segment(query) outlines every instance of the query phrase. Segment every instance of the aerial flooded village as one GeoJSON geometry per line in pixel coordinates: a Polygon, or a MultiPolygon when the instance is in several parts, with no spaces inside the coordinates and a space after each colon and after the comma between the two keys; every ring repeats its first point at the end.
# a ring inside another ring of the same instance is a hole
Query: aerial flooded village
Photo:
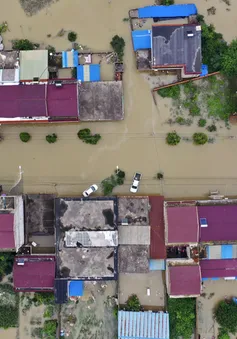
{"type": "Polygon", "coordinates": [[[58,338],[81,339],[234,339],[237,334],[237,186],[235,151],[237,139],[237,42],[234,27],[237,5],[233,0],[188,1],[180,0],[143,0],[99,1],[47,0],[39,3],[32,0],[12,0],[16,12],[13,19],[9,3],[3,4],[0,20],[0,147],[1,160],[0,183],[0,339],[49,339],[58,338]]]}

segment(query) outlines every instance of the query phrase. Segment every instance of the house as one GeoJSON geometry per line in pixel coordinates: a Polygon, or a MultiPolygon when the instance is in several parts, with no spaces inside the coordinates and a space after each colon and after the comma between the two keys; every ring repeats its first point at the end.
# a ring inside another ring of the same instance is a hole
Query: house
{"type": "Polygon", "coordinates": [[[30,81],[44,81],[48,79],[49,78],[48,65],[48,50],[29,50],[25,51],[20,51],[20,80],[21,82],[30,81]]]}
{"type": "Polygon", "coordinates": [[[15,197],[7,196],[1,196],[0,199],[0,251],[12,251],[17,252],[24,243],[24,209],[23,200],[22,196],[13,196],[15,197]]]}
{"type": "Polygon", "coordinates": [[[143,339],[147,338],[152,339],[170,339],[169,326],[169,314],[162,312],[152,312],[148,311],[144,312],[132,312],[119,310],[118,313],[118,339],[135,339],[139,338],[143,339]]]}
{"type": "Polygon", "coordinates": [[[33,292],[52,291],[54,290],[55,270],[55,256],[45,256],[41,255],[37,256],[36,255],[26,256],[16,256],[15,259],[13,269],[13,282],[15,291],[20,292],[33,292]]]}
{"type": "Polygon", "coordinates": [[[194,297],[200,296],[201,291],[201,271],[199,265],[180,265],[174,266],[168,265],[166,272],[166,278],[167,292],[171,298],[194,297]]]}
{"type": "Polygon", "coordinates": [[[217,280],[221,278],[223,278],[226,280],[233,280],[237,279],[237,259],[211,259],[207,260],[203,259],[200,263],[202,279],[204,281],[209,279],[213,280],[217,280]]]}
{"type": "Polygon", "coordinates": [[[152,51],[151,60],[152,68],[158,70],[164,70],[181,69],[182,74],[182,78],[200,76],[202,71],[201,38],[201,26],[192,24],[178,25],[171,24],[169,25],[152,25],[152,51]]]}

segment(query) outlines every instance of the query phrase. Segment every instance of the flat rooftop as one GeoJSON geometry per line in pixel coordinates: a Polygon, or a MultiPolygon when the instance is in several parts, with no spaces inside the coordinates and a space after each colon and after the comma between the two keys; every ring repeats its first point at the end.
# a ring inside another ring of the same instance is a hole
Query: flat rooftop
{"type": "Polygon", "coordinates": [[[71,230],[65,232],[65,246],[68,247],[114,247],[118,246],[118,232],[116,231],[79,231],[71,230]]]}
{"type": "Polygon", "coordinates": [[[119,239],[119,244],[122,245],[150,245],[150,226],[120,226],[118,227],[119,239]]]}
{"type": "Polygon", "coordinates": [[[208,226],[206,227],[200,227],[200,241],[202,242],[217,241],[222,242],[233,241],[237,241],[237,205],[228,205],[224,204],[226,205],[198,206],[198,214],[199,218],[205,218],[207,222],[208,226]]]}
{"type": "Polygon", "coordinates": [[[99,81],[97,82],[83,82],[78,85],[78,94],[79,116],[79,120],[84,121],[103,121],[124,120],[123,92],[122,81],[99,81]]]}
{"type": "Polygon", "coordinates": [[[126,273],[148,273],[149,271],[149,246],[147,245],[121,245],[118,249],[119,272],[126,273]]]}
{"type": "Polygon", "coordinates": [[[14,68],[19,66],[19,62],[18,60],[19,56],[19,52],[17,51],[0,51],[0,68],[3,69],[14,69],[14,68]]]}
{"type": "Polygon", "coordinates": [[[129,226],[144,226],[149,225],[149,201],[148,197],[119,197],[118,200],[118,223],[120,226],[123,222],[127,222],[129,226]]]}
{"type": "Polygon", "coordinates": [[[60,223],[61,229],[66,229],[68,230],[72,228],[83,231],[86,230],[113,230],[116,226],[116,219],[114,211],[115,205],[115,200],[111,199],[99,200],[84,200],[79,198],[75,199],[59,198],[61,199],[57,199],[56,207],[57,211],[57,217],[60,223]]]}
{"type": "Polygon", "coordinates": [[[37,235],[53,235],[55,232],[55,224],[54,205],[54,201],[55,197],[52,195],[48,195],[44,194],[42,195],[27,195],[25,198],[25,221],[26,233],[28,236],[37,235]]]}
{"type": "Polygon", "coordinates": [[[201,25],[188,24],[186,25],[152,25],[152,66],[155,68],[167,68],[171,67],[178,68],[184,68],[184,74],[201,74],[201,25]]]}
{"type": "Polygon", "coordinates": [[[115,266],[116,251],[113,247],[89,248],[67,248],[63,247],[59,252],[59,271],[60,277],[65,278],[70,278],[74,279],[76,278],[92,280],[98,278],[108,278],[113,279],[117,273],[115,266]]]}

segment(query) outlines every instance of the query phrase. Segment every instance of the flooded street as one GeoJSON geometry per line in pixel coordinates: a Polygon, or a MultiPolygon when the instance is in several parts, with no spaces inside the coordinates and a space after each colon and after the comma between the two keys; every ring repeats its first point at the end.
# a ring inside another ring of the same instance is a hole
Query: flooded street
{"type": "MultiPolygon", "coordinates": [[[[51,44],[58,50],[67,49],[71,47],[66,37],[55,37],[61,29],[77,31],[78,42],[96,51],[110,50],[109,44],[113,35],[118,34],[126,40],[125,55],[124,92],[125,120],[121,122],[50,125],[1,126],[0,131],[4,138],[0,145],[1,164],[0,181],[6,191],[13,187],[19,178],[18,166],[22,165],[24,193],[50,193],[78,195],[91,184],[99,183],[113,172],[117,165],[126,172],[127,179],[124,185],[116,188],[115,193],[128,193],[133,173],[139,171],[144,173],[139,194],[165,194],[166,198],[177,197],[191,197],[208,195],[209,191],[218,189],[224,194],[234,195],[236,191],[237,177],[235,168],[236,160],[233,156],[237,145],[237,139],[228,139],[226,135],[237,135],[237,129],[232,127],[229,131],[225,129],[218,131],[215,143],[197,147],[184,141],[177,146],[172,147],[165,144],[166,133],[171,130],[170,126],[164,123],[169,117],[169,103],[160,98],[156,107],[151,94],[149,85],[136,70],[129,23],[123,22],[123,18],[128,17],[128,9],[150,4],[148,0],[137,0],[105,1],[61,0],[31,17],[26,16],[17,0],[10,0],[2,6],[0,20],[8,22],[10,31],[3,36],[6,48],[10,47],[10,40],[16,38],[27,38],[44,46],[51,44]],[[77,137],[78,129],[90,127],[92,133],[101,133],[102,139],[97,146],[83,144],[77,137]],[[27,144],[22,143],[18,136],[21,131],[28,131],[32,136],[32,140],[27,144]],[[50,132],[58,133],[58,141],[54,144],[48,144],[44,137],[50,132]],[[158,171],[163,171],[165,180],[160,182],[153,178],[158,171]],[[14,7],[14,20],[10,9],[14,7]]],[[[217,8],[216,15],[207,17],[207,22],[213,22],[229,41],[235,37],[233,26],[237,3],[227,6],[219,0],[208,0],[199,5],[199,1],[186,1],[196,3],[201,14],[207,14],[207,8],[213,6],[217,8]],[[226,7],[230,7],[230,11],[226,11],[226,7]]],[[[192,136],[196,126],[187,127],[177,126],[176,131],[182,136],[192,136]]],[[[177,0],[176,4],[184,1],[177,0]]],[[[102,74],[109,79],[109,75],[102,74]]]]}

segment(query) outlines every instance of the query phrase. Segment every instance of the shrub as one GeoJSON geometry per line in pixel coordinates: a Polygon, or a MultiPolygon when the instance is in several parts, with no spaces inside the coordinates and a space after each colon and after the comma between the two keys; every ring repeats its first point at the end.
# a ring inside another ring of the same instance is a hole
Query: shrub
{"type": "Polygon", "coordinates": [[[189,106],[189,111],[190,115],[195,116],[201,115],[200,114],[200,109],[196,102],[191,102],[189,106]]]}
{"type": "Polygon", "coordinates": [[[209,125],[207,128],[208,131],[210,132],[214,132],[218,129],[217,128],[213,123],[213,125],[209,125]]]}
{"type": "Polygon", "coordinates": [[[68,33],[68,40],[71,42],[75,42],[77,39],[77,33],[76,33],[72,31],[68,33]]]}
{"type": "Polygon", "coordinates": [[[49,292],[45,292],[39,293],[41,292],[36,292],[38,293],[35,293],[33,298],[32,300],[35,305],[36,306],[43,305],[50,305],[54,304],[55,299],[54,294],[54,293],[49,292]]]}
{"type": "Polygon", "coordinates": [[[12,49],[15,50],[34,50],[36,45],[32,43],[32,42],[27,39],[17,39],[12,41],[12,49]]]}
{"type": "Polygon", "coordinates": [[[199,118],[198,125],[200,127],[205,127],[206,123],[206,119],[201,118],[200,120],[199,118]]]}
{"type": "Polygon", "coordinates": [[[174,4],[174,0],[161,0],[161,5],[169,6],[170,5],[174,4]]]}
{"type": "Polygon", "coordinates": [[[234,39],[228,46],[228,48],[224,54],[223,57],[221,61],[221,67],[222,71],[225,75],[229,77],[233,77],[237,75],[237,39],[234,39]]]}
{"type": "Polygon", "coordinates": [[[114,51],[117,55],[118,57],[118,61],[122,62],[123,60],[125,44],[125,42],[123,38],[118,36],[119,35],[115,35],[112,39],[110,43],[114,51]]]}
{"type": "Polygon", "coordinates": [[[26,143],[27,142],[31,139],[31,137],[29,133],[27,132],[21,132],[19,136],[21,141],[26,143]]]}
{"type": "MultiPolygon", "coordinates": [[[[113,311],[113,313],[116,319],[118,319],[118,306],[114,306],[113,311]]],[[[224,338],[223,337],[223,339],[224,339],[224,338]]]]}
{"type": "Polygon", "coordinates": [[[159,89],[157,92],[160,96],[164,98],[167,97],[175,99],[178,99],[180,96],[180,86],[176,85],[174,86],[172,86],[164,88],[159,89]]]}
{"type": "Polygon", "coordinates": [[[0,252],[0,281],[3,277],[3,276],[11,273],[13,268],[14,258],[14,253],[8,252],[0,252]]]}
{"type": "Polygon", "coordinates": [[[46,136],[46,141],[49,143],[55,143],[57,140],[57,136],[54,132],[53,134],[49,135],[46,136]]]}
{"type": "Polygon", "coordinates": [[[118,178],[120,178],[124,179],[125,177],[125,172],[119,169],[116,169],[115,171],[115,175],[116,174],[118,178]]]}
{"type": "Polygon", "coordinates": [[[156,175],[156,177],[158,180],[162,180],[164,178],[164,174],[160,172],[159,171],[156,175]]]}
{"type": "Polygon", "coordinates": [[[208,140],[208,136],[204,133],[194,133],[193,138],[193,140],[194,144],[198,145],[202,145],[206,143],[207,143],[208,140]]]}
{"type": "Polygon", "coordinates": [[[57,320],[46,320],[44,324],[43,331],[43,335],[45,335],[48,339],[55,338],[56,338],[57,324],[57,320]]]}
{"type": "Polygon", "coordinates": [[[139,300],[137,296],[138,295],[132,294],[128,299],[126,303],[126,311],[138,312],[141,311],[141,305],[139,300]]]}
{"type": "Polygon", "coordinates": [[[175,145],[179,144],[179,143],[181,139],[179,135],[174,131],[175,132],[171,132],[167,134],[166,140],[167,144],[171,145],[175,145]]]}
{"type": "Polygon", "coordinates": [[[226,301],[220,301],[215,310],[214,311],[214,316],[216,320],[222,329],[222,334],[225,330],[226,333],[231,333],[235,334],[237,331],[237,306],[233,300],[231,300],[231,301],[227,303],[226,301]]]}
{"type": "Polygon", "coordinates": [[[45,310],[43,316],[45,318],[52,318],[52,317],[54,314],[54,307],[53,305],[49,305],[45,310]]]}
{"type": "Polygon", "coordinates": [[[177,117],[175,121],[177,121],[175,122],[181,125],[185,125],[186,120],[184,120],[186,119],[180,116],[178,117],[177,117]]]}
{"type": "Polygon", "coordinates": [[[227,330],[223,328],[220,328],[218,332],[218,339],[230,339],[230,337],[227,330]]]}
{"type": "Polygon", "coordinates": [[[119,169],[116,169],[114,172],[115,174],[103,180],[101,183],[102,190],[104,195],[111,195],[113,191],[114,188],[119,185],[123,185],[124,184],[125,176],[125,172],[119,169]]]}
{"type": "Polygon", "coordinates": [[[87,129],[83,129],[79,130],[78,134],[78,138],[84,142],[88,144],[97,144],[98,142],[101,138],[102,137],[98,134],[96,134],[92,135],[90,129],[86,128],[87,129]]]}
{"type": "Polygon", "coordinates": [[[49,50],[48,51],[48,53],[52,53],[55,54],[56,52],[56,51],[55,47],[54,47],[50,45],[48,45],[45,49],[49,50]]]}

